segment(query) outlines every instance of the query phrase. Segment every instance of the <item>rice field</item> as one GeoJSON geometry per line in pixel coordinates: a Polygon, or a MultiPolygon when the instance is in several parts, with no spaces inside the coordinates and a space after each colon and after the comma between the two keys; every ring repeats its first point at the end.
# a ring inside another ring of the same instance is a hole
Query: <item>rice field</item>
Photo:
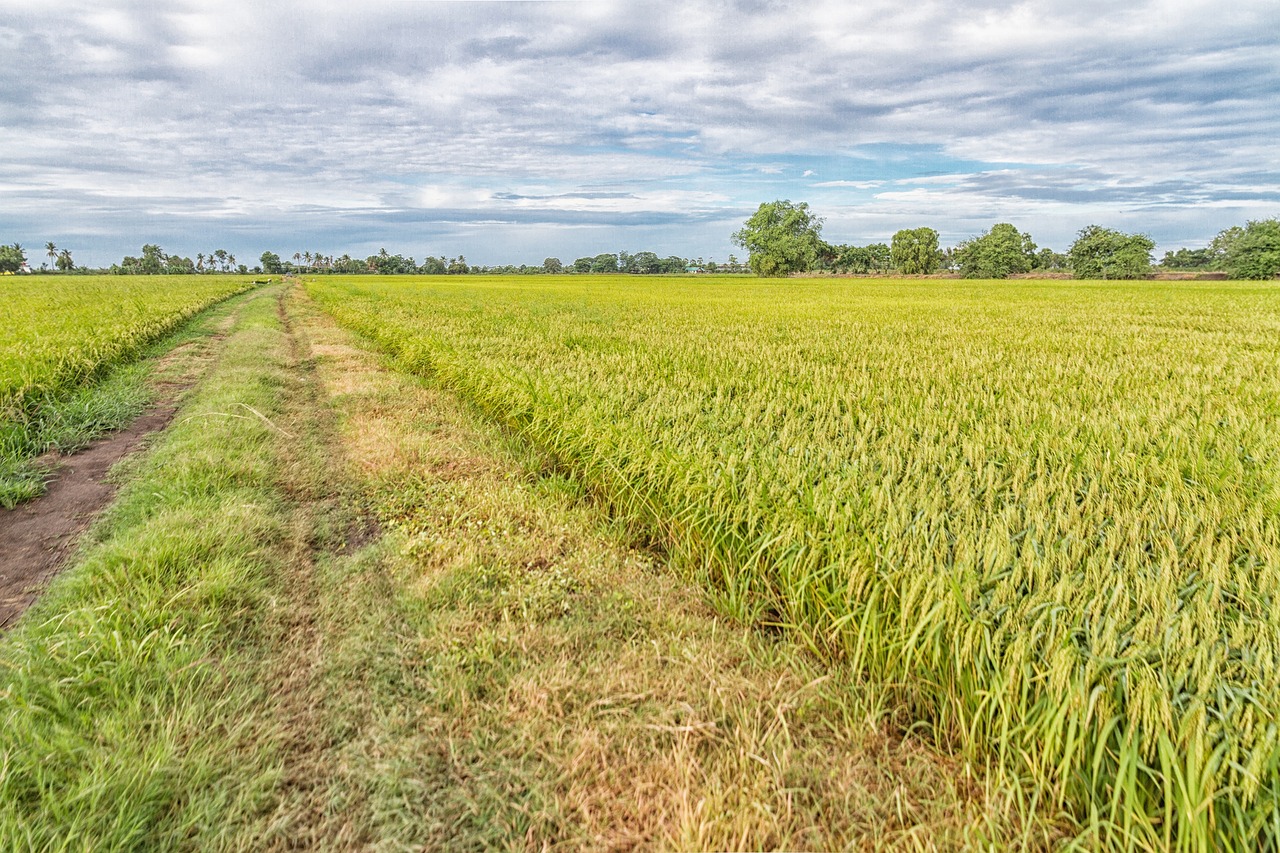
{"type": "Polygon", "coordinates": [[[12,421],[30,413],[41,401],[77,385],[111,365],[135,356],[141,349],[212,303],[248,288],[248,280],[242,277],[174,276],[157,281],[154,277],[86,276],[78,277],[20,276],[0,281],[4,304],[5,335],[0,336],[0,417],[12,421]]]}
{"type": "Polygon", "coordinates": [[[42,492],[45,474],[30,460],[52,447],[65,450],[79,446],[101,432],[121,426],[140,412],[148,395],[141,375],[102,385],[103,378],[116,367],[136,361],[152,345],[209,305],[252,286],[245,277],[183,276],[164,277],[76,276],[11,276],[0,281],[0,294],[4,307],[4,334],[0,336],[0,507],[9,508],[42,492]]]}
{"type": "Polygon", "coordinates": [[[306,289],[338,322],[376,342],[404,368],[432,376],[547,451],[620,516],[638,526],[742,619],[782,626],[824,654],[856,665],[886,685],[951,748],[1021,779],[1035,807],[1069,809],[1090,844],[1189,850],[1276,848],[1280,840],[1280,414],[1280,293],[1273,284],[803,280],[540,278],[354,279],[310,281],[306,289]]]}

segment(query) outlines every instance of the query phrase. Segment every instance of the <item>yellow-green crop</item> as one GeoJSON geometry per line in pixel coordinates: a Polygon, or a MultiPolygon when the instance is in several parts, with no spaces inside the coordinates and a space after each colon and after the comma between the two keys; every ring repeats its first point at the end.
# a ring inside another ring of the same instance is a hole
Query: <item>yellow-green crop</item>
{"type": "Polygon", "coordinates": [[[17,276],[0,280],[0,297],[3,301],[5,333],[0,339],[0,419],[19,419],[42,401],[101,372],[106,367],[134,356],[144,347],[211,303],[247,288],[245,278],[205,276],[77,277],[17,276]]]}
{"type": "Polygon", "coordinates": [[[79,446],[101,432],[121,426],[140,412],[149,394],[141,372],[132,368],[114,369],[141,357],[146,349],[204,308],[251,285],[244,277],[183,276],[165,277],[87,277],[13,276],[0,280],[4,333],[0,337],[0,507],[11,507],[44,491],[44,474],[31,459],[51,447],[66,449],[79,446]],[[113,369],[111,381],[97,381],[113,369]]]}
{"type": "Polygon", "coordinates": [[[966,752],[1026,778],[1038,799],[1074,811],[1090,843],[1176,849],[1259,849],[1280,846],[1280,291],[1271,285],[1182,283],[801,281],[762,283],[720,279],[538,278],[494,279],[346,279],[311,283],[309,291],[339,321],[373,339],[409,369],[431,374],[552,453],[619,513],[647,526],[681,563],[703,572],[744,616],[787,625],[827,654],[844,656],[902,691],[905,700],[966,752]]]}

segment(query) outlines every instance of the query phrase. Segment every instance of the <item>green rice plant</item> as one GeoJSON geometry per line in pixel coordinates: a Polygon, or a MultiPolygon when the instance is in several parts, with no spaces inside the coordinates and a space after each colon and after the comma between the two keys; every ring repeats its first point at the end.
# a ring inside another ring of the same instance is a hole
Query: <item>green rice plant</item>
{"type": "Polygon", "coordinates": [[[704,575],[742,616],[791,629],[815,646],[901,688],[903,702],[957,748],[1026,779],[1029,801],[1077,813],[1083,845],[1191,850],[1275,848],[1280,835],[1280,442],[1280,295],[1272,285],[1180,283],[792,281],[540,277],[529,279],[330,280],[308,284],[309,291],[338,321],[375,341],[404,367],[433,376],[548,452],[618,514],[650,532],[678,562],[704,575]]]}
{"type": "Polygon", "coordinates": [[[178,324],[214,302],[251,287],[248,279],[208,276],[140,277],[100,276],[57,279],[16,277],[3,283],[6,333],[0,340],[0,416],[10,421],[24,417],[43,399],[96,376],[107,366],[134,357],[142,347],[173,330],[178,324]]]}

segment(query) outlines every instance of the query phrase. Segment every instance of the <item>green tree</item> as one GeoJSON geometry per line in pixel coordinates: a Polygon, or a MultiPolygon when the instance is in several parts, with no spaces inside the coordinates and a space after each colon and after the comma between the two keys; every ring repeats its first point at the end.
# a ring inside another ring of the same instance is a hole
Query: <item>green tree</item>
{"type": "Polygon", "coordinates": [[[275,252],[265,251],[260,255],[260,262],[264,273],[271,274],[278,274],[283,272],[283,267],[281,259],[275,252]]]}
{"type": "Polygon", "coordinates": [[[1051,249],[1046,247],[1039,250],[1036,255],[1033,269],[1045,271],[1057,271],[1066,270],[1068,261],[1066,255],[1056,252],[1051,249]]]}
{"type": "Polygon", "coordinates": [[[11,245],[0,245],[0,273],[16,273],[26,264],[26,256],[20,244],[15,243],[11,245]]]}
{"type": "Polygon", "coordinates": [[[563,272],[563,265],[559,258],[552,257],[544,259],[542,266],[544,272],[551,274],[557,274],[563,272]]]}
{"type": "Polygon", "coordinates": [[[938,269],[942,259],[937,232],[933,228],[923,227],[914,229],[903,229],[893,235],[890,250],[890,260],[893,267],[905,274],[930,274],[938,269]]]}
{"type": "Polygon", "coordinates": [[[56,261],[58,251],[54,241],[48,241],[45,246],[46,254],[49,257],[51,265],[57,262],[56,261]]]}
{"type": "Polygon", "coordinates": [[[70,250],[63,248],[57,256],[56,261],[56,265],[57,269],[63,272],[70,272],[74,270],[74,262],[70,250]]]}
{"type": "Polygon", "coordinates": [[[874,243],[866,246],[840,245],[833,247],[833,266],[837,269],[845,272],[862,274],[886,271],[890,266],[890,246],[882,243],[874,243]]]}
{"type": "Polygon", "coordinates": [[[1034,267],[1036,247],[1029,234],[1021,233],[1010,223],[998,223],[977,238],[962,242],[956,249],[953,258],[965,278],[1003,279],[1012,274],[1029,272],[1034,267]]]}
{"type": "Polygon", "coordinates": [[[1235,241],[1243,236],[1245,229],[1241,226],[1232,226],[1220,232],[1210,242],[1208,249],[1211,259],[1211,268],[1218,270],[1225,270],[1228,256],[1235,241]]]}
{"type": "Polygon", "coordinates": [[[603,253],[594,257],[591,261],[590,272],[595,273],[614,273],[618,272],[618,257],[610,253],[603,253]]]}
{"type": "Polygon", "coordinates": [[[762,203],[757,210],[732,237],[734,243],[749,252],[748,265],[759,276],[780,276],[809,270],[817,263],[823,248],[821,237],[822,219],[811,213],[807,203],[794,204],[788,200],[780,200],[768,203],[762,203]]]}
{"type": "Polygon", "coordinates": [[[1095,225],[1090,225],[1079,232],[1076,240],[1068,250],[1068,263],[1074,276],[1079,279],[1137,279],[1144,278],[1149,274],[1151,266],[1151,254],[1155,242],[1145,235],[1125,233],[1095,225]]]}
{"type": "Polygon", "coordinates": [[[1274,279],[1280,272],[1280,219],[1251,221],[1226,243],[1223,262],[1223,267],[1233,279],[1274,279]]]}
{"type": "Polygon", "coordinates": [[[888,244],[880,243],[872,243],[864,247],[869,259],[870,268],[869,272],[882,272],[887,271],[892,268],[891,253],[891,248],[888,244]]]}
{"type": "MultiPolygon", "coordinates": [[[[396,254],[392,255],[383,247],[377,255],[369,256],[365,262],[365,270],[385,275],[416,273],[419,269],[414,258],[396,254]]],[[[459,258],[462,264],[462,269],[449,271],[463,272],[467,271],[464,258],[459,258]]]]}
{"type": "Polygon", "coordinates": [[[1212,254],[1208,248],[1200,249],[1191,249],[1181,248],[1175,251],[1167,251],[1158,266],[1170,270],[1188,271],[1208,269],[1215,262],[1212,254]]]}
{"type": "MultiPolygon", "coordinates": [[[[423,274],[436,275],[443,275],[447,273],[448,267],[447,260],[443,257],[438,257],[427,256],[417,270],[423,274]]],[[[340,258],[339,265],[339,269],[342,270],[342,262],[340,258]]]]}
{"type": "Polygon", "coordinates": [[[642,251],[634,255],[631,260],[631,270],[638,274],[653,274],[659,272],[662,266],[662,261],[654,252],[648,251],[642,251]]]}
{"type": "Polygon", "coordinates": [[[142,247],[142,257],[137,261],[138,273],[150,275],[163,273],[165,254],[157,244],[147,244],[142,247]]]}

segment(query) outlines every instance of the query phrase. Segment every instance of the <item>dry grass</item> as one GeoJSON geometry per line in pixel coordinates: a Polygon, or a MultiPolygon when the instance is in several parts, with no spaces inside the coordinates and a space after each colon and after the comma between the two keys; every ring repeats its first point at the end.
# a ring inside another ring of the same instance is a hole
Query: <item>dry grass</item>
{"type": "Polygon", "coordinates": [[[520,443],[492,428],[453,396],[386,367],[297,293],[292,309],[331,401],[347,465],[387,534],[379,547],[339,578],[330,599],[328,727],[336,739],[324,837],[357,846],[451,849],[837,849],[1044,845],[1057,836],[1039,817],[1024,825],[1016,804],[996,783],[901,730],[909,716],[884,703],[888,693],[783,641],[726,621],[652,553],[634,547],[625,528],[610,525],[574,482],[520,443]]]}

